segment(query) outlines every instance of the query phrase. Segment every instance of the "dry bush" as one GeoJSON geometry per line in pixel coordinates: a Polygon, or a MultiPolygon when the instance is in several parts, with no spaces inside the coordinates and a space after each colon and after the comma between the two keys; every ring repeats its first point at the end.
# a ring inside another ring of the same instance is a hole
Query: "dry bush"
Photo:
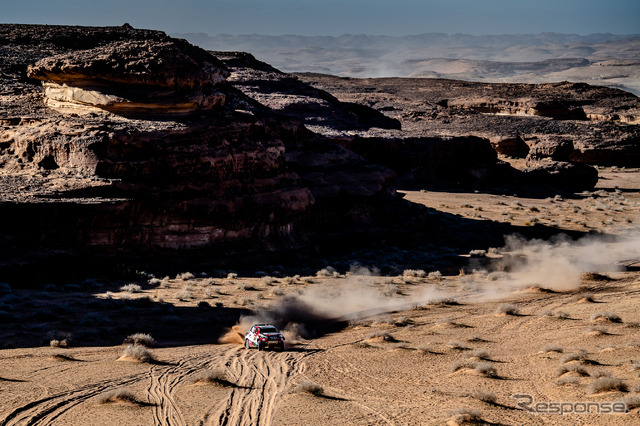
{"type": "Polygon", "coordinates": [[[402,274],[404,278],[423,278],[426,276],[426,272],[423,270],[418,270],[408,269],[403,271],[403,274],[402,274]]]}
{"type": "Polygon", "coordinates": [[[233,280],[237,278],[238,276],[238,274],[236,273],[230,272],[232,273],[228,273],[226,279],[229,280],[233,280]]]}
{"type": "Polygon", "coordinates": [[[613,279],[607,275],[594,272],[586,272],[581,275],[581,279],[584,281],[610,281],[613,279]]]}
{"type": "Polygon", "coordinates": [[[261,276],[260,282],[264,285],[271,286],[277,283],[278,281],[279,280],[275,278],[270,276],[263,276],[262,278],[261,276]]]}
{"type": "Polygon", "coordinates": [[[414,321],[406,317],[399,317],[394,320],[393,319],[393,324],[398,327],[403,327],[414,323],[414,321]]]}
{"type": "Polygon", "coordinates": [[[629,395],[625,397],[620,401],[620,402],[624,403],[627,411],[630,411],[640,407],[640,396],[634,395],[629,395]]]}
{"type": "Polygon", "coordinates": [[[499,377],[496,369],[492,364],[484,362],[480,362],[475,364],[474,369],[476,372],[490,378],[495,378],[499,377]]]}
{"type": "Polygon", "coordinates": [[[606,328],[604,327],[594,326],[588,328],[586,333],[592,335],[601,336],[610,334],[606,328]]]}
{"type": "Polygon", "coordinates": [[[485,257],[487,253],[487,251],[485,250],[477,249],[469,251],[469,256],[472,257],[485,257]]]}
{"type": "Polygon", "coordinates": [[[457,425],[468,424],[483,424],[485,423],[482,419],[479,411],[468,408],[462,407],[458,408],[451,413],[451,417],[450,422],[457,425]]]}
{"type": "Polygon", "coordinates": [[[612,377],[612,373],[608,371],[604,370],[595,370],[590,373],[590,376],[594,378],[608,377],[612,377]]]}
{"type": "Polygon", "coordinates": [[[304,381],[297,385],[295,389],[294,388],[294,393],[304,393],[312,395],[319,396],[323,394],[324,390],[321,386],[313,382],[309,381],[304,381]]]}
{"type": "Polygon", "coordinates": [[[549,352],[561,353],[563,352],[563,348],[561,346],[553,344],[547,344],[549,345],[545,345],[541,350],[542,353],[551,353],[549,352]]]}
{"type": "Polygon", "coordinates": [[[333,267],[329,266],[326,267],[316,272],[316,276],[319,277],[330,277],[334,276],[337,272],[333,267]]]}
{"type": "Polygon", "coordinates": [[[454,298],[452,297],[441,297],[443,298],[439,298],[433,299],[427,302],[428,305],[438,305],[457,306],[461,304],[454,298]]]}
{"type": "Polygon", "coordinates": [[[121,402],[129,403],[138,405],[140,402],[134,395],[133,393],[125,389],[116,389],[103,394],[98,398],[99,404],[105,404],[121,402]]]}
{"type": "Polygon", "coordinates": [[[195,278],[194,274],[193,274],[189,272],[183,272],[185,273],[180,273],[176,275],[176,279],[185,280],[190,280],[195,278]]]}
{"type": "Polygon", "coordinates": [[[397,342],[397,340],[390,334],[389,333],[378,330],[372,332],[368,335],[366,339],[371,340],[380,340],[386,342],[397,342]]]}
{"type": "Polygon", "coordinates": [[[196,375],[193,379],[193,383],[200,384],[209,384],[221,386],[226,387],[232,387],[237,386],[231,382],[227,379],[225,374],[219,371],[206,371],[196,375]]]}
{"type": "Polygon", "coordinates": [[[152,354],[146,347],[132,344],[126,347],[122,353],[121,358],[136,360],[142,362],[151,362],[155,360],[152,354]]]}
{"type": "Polygon", "coordinates": [[[628,388],[626,384],[620,379],[615,377],[602,377],[597,379],[589,385],[589,390],[591,394],[595,394],[612,391],[627,392],[628,388]]]}
{"type": "Polygon", "coordinates": [[[158,285],[162,284],[162,280],[154,277],[154,278],[149,279],[147,282],[149,285],[159,286],[158,285]]]}
{"type": "Polygon", "coordinates": [[[417,348],[416,347],[417,351],[425,355],[428,354],[434,354],[438,353],[434,351],[433,347],[426,345],[425,346],[421,346],[417,348]]]}
{"type": "Polygon", "coordinates": [[[432,280],[439,281],[442,277],[442,273],[439,271],[432,271],[427,274],[427,278],[430,280],[432,280]]]}
{"type": "Polygon", "coordinates": [[[462,361],[456,361],[451,365],[450,370],[451,373],[454,373],[462,369],[471,368],[473,367],[470,363],[462,361]]]}
{"type": "Polygon", "coordinates": [[[141,286],[137,284],[132,283],[120,287],[120,290],[125,292],[132,293],[138,293],[142,291],[142,290],[141,286]]]}
{"type": "Polygon", "coordinates": [[[490,356],[488,352],[485,350],[480,349],[476,349],[471,352],[470,357],[475,358],[483,360],[490,360],[490,356]]]}
{"type": "Polygon", "coordinates": [[[451,341],[447,343],[447,345],[450,349],[459,350],[466,350],[468,349],[463,342],[457,341],[451,341]]]}
{"type": "Polygon", "coordinates": [[[573,353],[567,354],[561,358],[561,362],[566,363],[574,361],[584,362],[588,361],[586,351],[582,350],[573,353]]]}
{"type": "Polygon", "coordinates": [[[588,376],[589,374],[585,368],[580,365],[574,364],[570,364],[568,365],[564,365],[557,369],[557,375],[558,377],[563,375],[567,373],[573,373],[577,374],[581,376],[588,376]]]}
{"type": "Polygon", "coordinates": [[[562,377],[557,380],[557,384],[562,385],[578,385],[581,383],[580,382],[579,378],[575,377],[562,377]]]}
{"type": "Polygon", "coordinates": [[[123,343],[126,343],[148,347],[153,347],[156,343],[155,339],[151,335],[144,333],[136,333],[126,337],[123,343]]]}
{"type": "Polygon", "coordinates": [[[189,286],[184,286],[175,296],[178,300],[183,301],[187,301],[192,299],[193,297],[192,288],[189,286]]]}
{"type": "Polygon", "coordinates": [[[516,306],[512,304],[502,304],[497,307],[495,314],[509,315],[519,315],[519,308],[516,306]]]}
{"type": "Polygon", "coordinates": [[[245,284],[240,284],[237,288],[242,291],[257,291],[257,289],[253,286],[251,284],[243,283],[245,284]]]}
{"type": "Polygon", "coordinates": [[[612,312],[606,311],[608,312],[598,312],[591,315],[590,319],[593,321],[606,321],[616,323],[621,323],[622,319],[616,314],[612,312]]]}
{"type": "Polygon", "coordinates": [[[497,403],[497,399],[496,395],[492,392],[483,390],[476,390],[471,396],[476,399],[483,402],[494,405],[497,403]]]}
{"type": "Polygon", "coordinates": [[[585,294],[577,295],[575,298],[576,301],[582,303],[595,303],[594,295],[589,293],[585,294]]]}
{"type": "Polygon", "coordinates": [[[478,335],[474,335],[467,339],[468,342],[472,342],[477,343],[486,342],[486,340],[482,338],[482,337],[478,335]]]}

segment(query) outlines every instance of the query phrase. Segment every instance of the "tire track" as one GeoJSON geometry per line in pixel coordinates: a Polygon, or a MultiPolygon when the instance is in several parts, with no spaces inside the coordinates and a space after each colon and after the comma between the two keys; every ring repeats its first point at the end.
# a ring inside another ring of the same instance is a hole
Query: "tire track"
{"type": "Polygon", "coordinates": [[[15,409],[0,421],[0,426],[19,425],[31,425],[50,424],[56,419],[70,409],[79,404],[109,389],[131,384],[144,379],[146,373],[140,373],[115,380],[106,380],[87,385],[65,392],[56,394],[36,400],[15,409]]]}
{"type": "Polygon", "coordinates": [[[277,397],[285,391],[292,377],[304,371],[304,365],[302,361],[307,355],[303,353],[283,352],[259,352],[236,348],[232,348],[225,353],[226,360],[225,364],[230,375],[235,377],[238,387],[233,388],[229,396],[211,419],[220,425],[270,425],[277,406],[277,397]]]}

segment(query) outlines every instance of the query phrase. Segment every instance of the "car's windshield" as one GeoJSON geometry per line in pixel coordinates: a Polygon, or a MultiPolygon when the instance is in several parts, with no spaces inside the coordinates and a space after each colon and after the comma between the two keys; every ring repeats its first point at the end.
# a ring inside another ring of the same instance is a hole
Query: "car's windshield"
{"type": "Polygon", "coordinates": [[[276,333],[279,331],[274,327],[266,327],[262,326],[264,327],[260,327],[260,332],[263,333],[276,333]]]}

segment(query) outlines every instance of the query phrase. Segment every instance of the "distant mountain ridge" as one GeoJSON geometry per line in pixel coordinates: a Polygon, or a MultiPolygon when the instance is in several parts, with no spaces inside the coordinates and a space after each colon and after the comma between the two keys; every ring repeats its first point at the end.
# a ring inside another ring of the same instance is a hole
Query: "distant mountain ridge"
{"type": "Polygon", "coordinates": [[[582,35],[553,33],[474,36],[465,34],[428,33],[410,36],[351,35],[333,36],[309,36],[287,35],[277,36],[220,34],[212,36],[200,33],[174,34],[208,50],[246,51],[286,72],[314,72],[354,77],[409,76],[450,78],[477,81],[508,82],[512,81],[538,83],[568,80],[621,88],[640,95],[640,34],[631,35],[599,34],[582,35]]]}

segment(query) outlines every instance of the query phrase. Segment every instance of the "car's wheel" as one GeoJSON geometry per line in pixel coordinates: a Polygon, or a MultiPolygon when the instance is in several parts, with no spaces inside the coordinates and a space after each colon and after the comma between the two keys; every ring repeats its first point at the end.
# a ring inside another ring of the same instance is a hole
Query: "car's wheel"
{"type": "Polygon", "coordinates": [[[282,342],[278,344],[276,348],[278,352],[279,351],[283,351],[284,349],[284,342],[283,344],[282,342]]]}
{"type": "Polygon", "coordinates": [[[250,343],[248,339],[245,339],[244,344],[244,345],[246,349],[250,349],[251,345],[250,347],[250,343]]]}
{"type": "Polygon", "coordinates": [[[261,351],[265,350],[265,345],[261,342],[259,342],[258,345],[258,350],[261,351]]]}

